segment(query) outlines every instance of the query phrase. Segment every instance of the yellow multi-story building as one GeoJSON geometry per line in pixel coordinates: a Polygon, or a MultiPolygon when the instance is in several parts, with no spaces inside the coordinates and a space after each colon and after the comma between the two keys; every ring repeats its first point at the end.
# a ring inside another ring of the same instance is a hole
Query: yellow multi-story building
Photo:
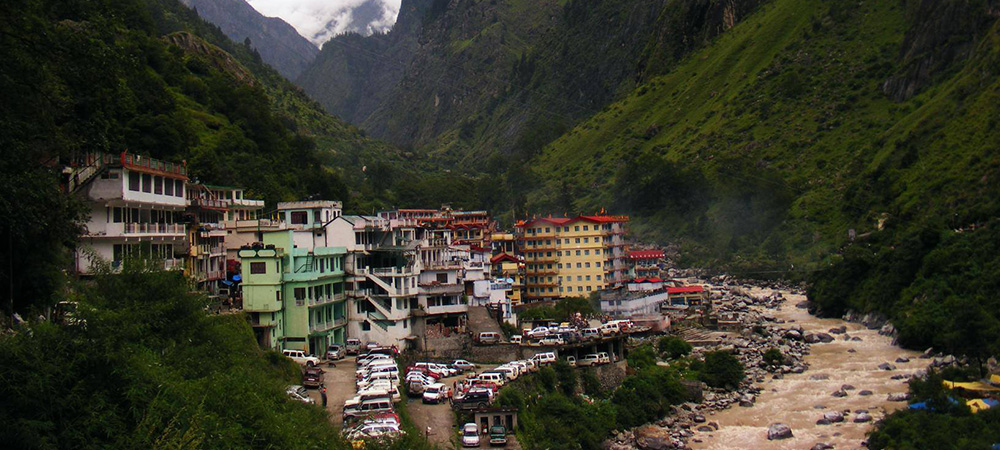
{"type": "Polygon", "coordinates": [[[579,296],[586,297],[592,293],[624,282],[627,274],[627,253],[624,241],[625,225],[629,220],[627,216],[595,215],[570,218],[543,218],[517,224],[519,248],[525,260],[525,287],[524,298],[526,302],[579,296]]]}

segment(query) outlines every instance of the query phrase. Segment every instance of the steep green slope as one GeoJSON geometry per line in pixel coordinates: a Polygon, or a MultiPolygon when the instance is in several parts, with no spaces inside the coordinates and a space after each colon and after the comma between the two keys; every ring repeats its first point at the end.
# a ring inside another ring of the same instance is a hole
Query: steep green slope
{"type": "Polygon", "coordinates": [[[880,312],[894,319],[904,344],[916,347],[931,345],[967,354],[987,355],[997,351],[989,337],[997,334],[996,294],[976,280],[997,269],[990,251],[968,252],[962,265],[944,264],[942,254],[960,259],[964,249],[982,248],[994,233],[1000,189],[1000,129],[996,126],[1000,111],[1000,35],[996,2],[897,3],[885,2],[858,4],[844,1],[776,0],[662,77],[657,77],[552,143],[535,162],[535,176],[546,181],[529,197],[539,212],[565,206],[564,186],[574,186],[580,196],[569,206],[582,211],[610,204],[635,213],[634,229],[648,239],[685,243],[686,255],[701,264],[714,261],[740,275],[763,276],[782,274],[813,279],[812,300],[826,314],[839,314],[848,309],[880,312]],[[945,60],[932,75],[911,68],[945,60]],[[956,312],[985,311],[975,322],[956,312]],[[978,334],[966,332],[972,322],[983,330],[978,334]]]}
{"type": "Polygon", "coordinates": [[[845,242],[850,228],[861,234],[872,231],[883,214],[900,219],[944,213],[945,205],[966,204],[982,192],[968,190],[987,169],[992,158],[983,145],[996,138],[989,126],[991,88],[980,86],[964,90],[959,98],[953,93],[962,76],[951,77],[906,102],[894,103],[881,92],[882,85],[899,64],[896,57],[907,25],[903,4],[884,2],[852,6],[844,2],[782,0],[768,5],[705,49],[694,54],[668,75],[655,78],[554,142],[538,160],[537,172],[549,180],[534,199],[537,210],[556,203],[552,189],[564,181],[580,187],[583,196],[573,205],[584,210],[612,204],[634,208],[643,219],[638,228],[660,238],[693,238],[719,251],[744,250],[753,253],[770,237],[775,236],[774,257],[792,249],[793,262],[813,262],[845,242]],[[671,166],[697,169],[684,178],[697,181],[705,196],[704,209],[687,211],[671,207],[672,192],[657,192],[655,174],[644,170],[651,158],[671,166]],[[889,190],[875,191],[858,183],[878,174],[893,169],[889,190]],[[896,163],[917,138],[930,149],[913,149],[902,165],[896,163]],[[968,141],[957,147],[949,134],[964,133],[968,141]],[[645,189],[654,194],[631,199],[628,194],[645,189]],[[967,134],[981,127],[986,135],[967,134]]]}

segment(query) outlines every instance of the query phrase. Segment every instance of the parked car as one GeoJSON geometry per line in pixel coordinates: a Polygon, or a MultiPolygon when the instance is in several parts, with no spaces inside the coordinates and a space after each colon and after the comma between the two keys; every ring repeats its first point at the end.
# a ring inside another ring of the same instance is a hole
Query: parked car
{"type": "Polygon", "coordinates": [[[319,358],[312,355],[306,354],[303,350],[286,349],[282,351],[284,356],[288,357],[297,363],[303,365],[309,366],[318,365],[320,362],[319,358]]]}
{"type": "Polygon", "coordinates": [[[558,337],[546,337],[539,340],[539,345],[546,346],[553,346],[564,345],[565,343],[562,338],[558,337]]]}
{"type": "Polygon", "coordinates": [[[494,332],[480,332],[476,337],[476,342],[482,345],[494,345],[500,343],[502,338],[500,333],[494,332]]]}
{"type": "Polygon", "coordinates": [[[522,342],[522,335],[515,335],[511,337],[511,342],[515,344],[520,345],[522,342]]]}
{"type": "Polygon", "coordinates": [[[391,399],[387,397],[379,398],[362,401],[360,404],[345,406],[343,413],[345,420],[352,418],[362,417],[374,414],[394,412],[391,399]]]}
{"type": "Polygon", "coordinates": [[[554,352],[543,352],[532,356],[531,360],[534,360],[538,365],[542,366],[551,364],[555,362],[556,358],[554,352]]]}
{"type": "Polygon", "coordinates": [[[345,358],[344,347],[338,344],[333,344],[329,345],[325,356],[328,361],[333,361],[345,358]]]}
{"type": "Polygon", "coordinates": [[[360,351],[361,345],[361,341],[358,339],[351,338],[346,340],[345,345],[345,353],[348,355],[358,355],[360,351]]]}
{"type": "Polygon", "coordinates": [[[506,375],[502,373],[490,371],[481,373],[476,377],[476,380],[486,382],[495,383],[501,386],[506,383],[506,375]]]}
{"type": "Polygon", "coordinates": [[[576,366],[576,358],[573,356],[567,356],[566,359],[567,363],[571,366],[576,366]]]}
{"type": "Polygon", "coordinates": [[[387,439],[397,437],[405,433],[400,428],[399,424],[385,423],[373,422],[375,423],[363,423],[354,428],[348,430],[346,434],[347,439],[353,441],[368,439],[387,439]]]}
{"type": "Polygon", "coordinates": [[[309,397],[308,393],[304,387],[300,385],[291,385],[286,388],[286,393],[291,399],[305,403],[310,404],[315,404],[315,400],[309,397]]]}
{"type": "Polygon", "coordinates": [[[452,361],[449,365],[453,368],[463,372],[469,371],[473,371],[476,369],[476,365],[466,360],[460,359],[452,361]]]}
{"type": "Polygon", "coordinates": [[[597,339],[600,335],[598,328],[585,328],[581,330],[582,339],[597,339]]]}
{"type": "Polygon", "coordinates": [[[323,383],[323,375],[324,371],[317,366],[307,366],[303,374],[303,385],[306,387],[311,387],[316,388],[320,387],[323,383]]]}
{"type": "Polygon", "coordinates": [[[550,333],[550,329],[547,327],[541,326],[524,332],[524,335],[530,338],[542,338],[548,336],[550,333]]]}
{"type": "Polygon", "coordinates": [[[601,325],[598,329],[602,336],[608,336],[618,334],[622,331],[620,328],[619,323],[615,322],[609,322],[601,325]]]}
{"type": "Polygon", "coordinates": [[[519,374],[518,370],[512,367],[505,365],[496,367],[492,372],[500,373],[505,376],[506,381],[512,381],[516,379],[519,374]]]}
{"type": "Polygon", "coordinates": [[[378,360],[392,360],[391,356],[379,354],[375,354],[373,355],[369,355],[361,356],[356,359],[356,364],[359,366],[363,366],[368,364],[373,361],[378,360]]]}
{"type": "Polygon", "coordinates": [[[485,389],[471,389],[460,397],[453,398],[453,406],[459,409],[474,409],[487,407],[492,401],[492,397],[489,391],[485,389]]]}
{"type": "Polygon", "coordinates": [[[608,353],[606,352],[601,352],[597,353],[599,360],[600,364],[610,364],[612,361],[608,353]]]}
{"type": "Polygon", "coordinates": [[[422,403],[431,403],[436,404],[446,400],[451,397],[451,388],[444,384],[440,383],[436,383],[425,386],[422,395],[422,403]]]}
{"type": "Polygon", "coordinates": [[[505,426],[495,425],[489,428],[489,442],[490,446],[505,446],[507,443],[506,430],[505,426]]]}
{"type": "Polygon", "coordinates": [[[600,359],[597,354],[587,354],[582,357],[576,362],[576,366],[580,367],[584,367],[589,366],[600,364],[600,359]]]}
{"type": "Polygon", "coordinates": [[[475,423],[466,423],[463,427],[461,441],[463,447],[479,447],[481,442],[480,443],[479,428],[475,423]]]}

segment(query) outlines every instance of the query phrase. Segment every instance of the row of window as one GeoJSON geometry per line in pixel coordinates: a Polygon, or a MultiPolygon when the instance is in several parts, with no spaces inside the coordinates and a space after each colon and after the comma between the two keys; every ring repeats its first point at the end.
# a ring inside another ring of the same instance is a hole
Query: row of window
{"type": "MultiPolygon", "coordinates": [[[[553,281],[553,277],[528,277],[528,282],[542,282],[546,281],[551,282],[553,281]]],[[[590,275],[576,275],[576,281],[592,281],[592,276],[590,275]]],[[[573,276],[558,276],[557,279],[561,284],[564,280],[568,282],[573,281],[573,276]]],[[[597,274],[594,279],[597,281],[602,281],[602,276],[597,274]]]]}
{"type": "Polygon", "coordinates": [[[184,181],[180,180],[168,179],[160,176],[156,176],[149,174],[141,174],[137,172],[129,172],[128,187],[130,191],[150,193],[179,197],[184,197],[184,181]]]}
{"type": "MultiPolygon", "coordinates": [[[[528,234],[551,233],[552,227],[538,227],[536,228],[528,228],[528,234]]],[[[593,225],[593,230],[611,230],[611,224],[606,224],[604,225],[593,225]]],[[[570,226],[564,226],[562,227],[555,227],[556,232],[562,231],[565,232],[570,232],[570,226]]],[[[582,225],[582,231],[590,231],[590,225],[582,225]]],[[[581,231],[581,225],[576,225],[572,228],[577,232],[581,231]]]]}
{"type": "Polygon", "coordinates": [[[332,283],[323,285],[304,287],[297,287],[293,289],[293,294],[297,305],[302,306],[307,299],[312,300],[323,298],[328,298],[335,294],[343,293],[342,285],[338,284],[336,288],[332,283]]]}
{"type": "MultiPolygon", "coordinates": [[[[551,287],[547,288],[539,288],[529,287],[528,290],[529,293],[553,293],[555,289],[551,287]]],[[[599,288],[598,287],[592,286],[576,286],[575,292],[594,292],[592,291],[599,288]]],[[[568,287],[559,287],[559,293],[565,293],[574,292],[574,290],[572,286],[568,287]]]]}
{"type": "Polygon", "coordinates": [[[178,222],[181,214],[177,212],[149,209],[118,207],[110,207],[108,210],[108,223],[166,223],[170,224],[178,222]]]}
{"type": "Polygon", "coordinates": [[[114,244],[113,247],[112,261],[117,263],[122,261],[126,256],[147,257],[161,259],[173,259],[174,255],[173,244],[159,244],[137,243],[135,244],[114,244]]]}
{"type": "Polygon", "coordinates": [[[343,311],[336,312],[334,307],[330,307],[326,308],[317,308],[309,314],[309,323],[310,327],[316,323],[327,323],[332,322],[336,319],[343,319],[344,315],[343,311]]]}
{"type": "MultiPolygon", "coordinates": [[[[552,239],[546,239],[543,244],[543,241],[525,241],[526,246],[547,246],[552,245],[552,239]]],[[[575,243],[579,244],[582,243],[590,243],[590,237],[579,238],[575,238],[575,243]]],[[[566,245],[571,244],[571,240],[567,238],[562,239],[562,244],[566,245]]],[[[592,238],[594,243],[598,243],[602,242],[600,236],[592,238]]],[[[557,246],[560,242],[557,237],[555,240],[557,246]]]]}

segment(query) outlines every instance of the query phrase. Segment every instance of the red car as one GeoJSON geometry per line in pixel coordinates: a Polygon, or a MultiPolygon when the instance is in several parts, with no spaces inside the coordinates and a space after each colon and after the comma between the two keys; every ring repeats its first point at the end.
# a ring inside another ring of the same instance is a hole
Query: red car
{"type": "Polygon", "coordinates": [[[434,379],[435,380],[439,380],[444,375],[425,367],[410,366],[406,368],[406,373],[408,374],[412,372],[417,372],[422,373],[434,379]]]}

